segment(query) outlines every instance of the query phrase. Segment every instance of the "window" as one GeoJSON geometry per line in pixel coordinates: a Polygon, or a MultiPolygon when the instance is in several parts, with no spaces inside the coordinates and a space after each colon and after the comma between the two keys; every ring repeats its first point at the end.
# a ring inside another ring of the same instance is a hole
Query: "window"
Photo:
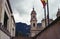
{"type": "Polygon", "coordinates": [[[4,28],[7,29],[7,23],[8,17],[5,11],[4,16],[4,28]]]}
{"type": "Polygon", "coordinates": [[[35,27],[35,23],[33,23],[33,27],[35,27]]]}
{"type": "Polygon", "coordinates": [[[35,18],[35,16],[32,17],[35,18]]]}
{"type": "Polygon", "coordinates": [[[14,34],[14,28],[12,28],[13,36],[14,34]]]}

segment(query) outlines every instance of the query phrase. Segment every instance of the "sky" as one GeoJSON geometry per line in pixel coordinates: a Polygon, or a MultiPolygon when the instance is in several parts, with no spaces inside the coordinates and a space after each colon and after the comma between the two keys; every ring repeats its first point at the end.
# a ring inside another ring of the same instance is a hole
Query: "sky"
{"type": "MultiPolygon", "coordinates": [[[[11,5],[14,17],[16,24],[18,22],[22,22],[28,24],[29,26],[31,17],[31,12],[34,5],[34,8],[36,12],[37,16],[36,14],[37,19],[37,23],[41,23],[41,21],[44,17],[44,11],[43,6],[40,0],[10,0],[11,5]]],[[[60,0],[48,0],[49,2],[49,15],[51,19],[56,19],[56,15],[58,10],[59,7],[60,9],[60,2],[59,4],[60,0]]]]}

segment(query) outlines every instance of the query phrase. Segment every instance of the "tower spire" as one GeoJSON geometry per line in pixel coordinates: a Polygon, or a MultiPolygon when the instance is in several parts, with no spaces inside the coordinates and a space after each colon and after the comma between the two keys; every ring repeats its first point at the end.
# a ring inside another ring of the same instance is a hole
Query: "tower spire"
{"type": "Polygon", "coordinates": [[[33,0],[33,11],[34,9],[34,2],[36,1],[33,0]]]}
{"type": "Polygon", "coordinates": [[[60,8],[58,8],[58,11],[60,11],[60,8]]]}
{"type": "Polygon", "coordinates": [[[33,9],[31,13],[31,21],[30,19],[31,27],[31,31],[30,29],[31,35],[30,33],[31,37],[32,37],[36,35],[36,31],[35,31],[37,28],[37,23],[36,12],[34,9],[34,3],[33,1],[33,5],[32,9],[33,9]]]}
{"type": "Polygon", "coordinates": [[[33,6],[33,11],[34,9],[34,4],[33,6]]]}

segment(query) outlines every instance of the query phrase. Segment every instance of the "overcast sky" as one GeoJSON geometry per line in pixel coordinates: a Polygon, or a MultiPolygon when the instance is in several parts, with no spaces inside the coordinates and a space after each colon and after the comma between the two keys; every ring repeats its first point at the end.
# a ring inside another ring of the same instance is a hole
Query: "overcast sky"
{"type": "MultiPolygon", "coordinates": [[[[44,17],[44,12],[42,4],[40,0],[10,0],[11,5],[13,12],[14,17],[16,22],[21,22],[25,23],[30,24],[30,18],[31,20],[30,15],[34,4],[34,6],[35,10],[37,14],[37,20],[39,21],[37,21],[39,24],[44,17]]],[[[60,2],[59,4],[60,0],[48,0],[49,2],[49,14],[51,19],[55,19],[56,18],[56,14],[58,10],[59,7],[60,9],[60,2]]]]}

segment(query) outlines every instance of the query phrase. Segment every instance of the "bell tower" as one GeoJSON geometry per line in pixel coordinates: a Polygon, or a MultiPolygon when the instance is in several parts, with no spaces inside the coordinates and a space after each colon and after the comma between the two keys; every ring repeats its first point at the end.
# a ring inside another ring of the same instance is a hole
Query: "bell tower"
{"type": "Polygon", "coordinates": [[[35,31],[37,27],[37,22],[36,13],[34,9],[34,6],[33,9],[31,13],[31,18],[30,22],[31,24],[31,28],[30,33],[31,31],[31,36],[33,36],[37,33],[35,31]]]}
{"type": "Polygon", "coordinates": [[[60,9],[58,7],[58,11],[56,16],[59,17],[60,15],[60,9]]]}

